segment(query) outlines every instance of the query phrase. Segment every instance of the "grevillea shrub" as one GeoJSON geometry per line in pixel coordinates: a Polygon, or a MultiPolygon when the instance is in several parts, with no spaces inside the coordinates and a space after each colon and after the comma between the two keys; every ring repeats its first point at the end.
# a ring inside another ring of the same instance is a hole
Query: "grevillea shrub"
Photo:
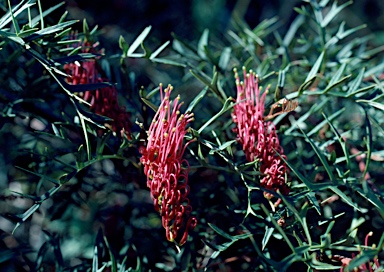
{"type": "Polygon", "coordinates": [[[379,16],[382,5],[379,0],[348,2],[326,0],[296,1],[240,1],[235,5],[229,1],[186,1],[182,2],[116,1],[87,6],[87,1],[68,1],[51,6],[52,2],[36,0],[8,1],[0,0],[0,221],[0,271],[382,271],[384,262],[384,181],[383,50],[379,16]],[[359,26],[354,17],[368,24],[359,26]],[[77,21],[84,15],[89,23],[77,21]],[[160,81],[174,85],[163,86],[160,81]]]}

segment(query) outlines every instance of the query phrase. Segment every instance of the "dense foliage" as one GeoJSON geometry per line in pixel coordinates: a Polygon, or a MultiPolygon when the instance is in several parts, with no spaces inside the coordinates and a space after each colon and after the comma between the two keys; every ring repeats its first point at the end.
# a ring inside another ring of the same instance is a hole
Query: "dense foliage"
{"type": "Polygon", "coordinates": [[[99,42],[98,26],[90,28],[85,20],[68,20],[66,12],[56,20],[53,14],[64,7],[64,2],[45,9],[38,0],[24,0],[11,7],[11,1],[1,1],[0,34],[0,146],[0,226],[1,232],[0,265],[5,271],[294,271],[382,271],[384,266],[384,192],[383,171],[384,151],[383,46],[378,46],[374,35],[362,34],[366,25],[352,26],[340,19],[352,3],[311,0],[300,2],[287,29],[277,17],[264,20],[255,27],[248,26],[239,6],[233,11],[228,29],[220,32],[204,29],[196,42],[174,34],[171,41],[162,43],[150,38],[151,26],[137,30],[137,38],[129,39],[123,36],[111,42],[120,48],[119,53],[108,53],[99,42]]]}

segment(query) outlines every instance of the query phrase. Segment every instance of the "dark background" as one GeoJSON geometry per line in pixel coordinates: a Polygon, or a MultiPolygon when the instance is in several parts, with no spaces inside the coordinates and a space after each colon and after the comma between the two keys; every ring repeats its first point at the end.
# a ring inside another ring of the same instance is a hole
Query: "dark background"
{"type": "MultiPolygon", "coordinates": [[[[172,39],[171,32],[182,38],[191,41],[197,40],[205,28],[209,28],[211,32],[219,35],[225,32],[229,25],[231,17],[234,11],[243,16],[248,24],[252,28],[265,19],[278,16],[282,25],[278,30],[284,32],[289,26],[289,22],[297,15],[293,8],[301,6],[302,0],[237,0],[192,0],[176,1],[172,0],[150,1],[134,0],[130,1],[124,0],[94,1],[90,0],[68,0],[64,6],[54,16],[61,16],[64,11],[69,10],[69,19],[79,19],[86,18],[91,28],[97,25],[101,31],[101,39],[105,48],[114,52],[118,51],[118,38],[122,34],[129,43],[147,26],[152,25],[151,37],[162,42],[172,39]]],[[[343,18],[348,18],[347,24],[360,25],[366,22],[367,28],[364,34],[374,32],[379,40],[384,28],[384,2],[380,0],[365,0],[363,1],[355,1],[339,15],[343,18]]],[[[43,7],[48,8],[61,1],[43,0],[43,7]]],[[[341,4],[348,1],[337,1],[341,4]]]]}

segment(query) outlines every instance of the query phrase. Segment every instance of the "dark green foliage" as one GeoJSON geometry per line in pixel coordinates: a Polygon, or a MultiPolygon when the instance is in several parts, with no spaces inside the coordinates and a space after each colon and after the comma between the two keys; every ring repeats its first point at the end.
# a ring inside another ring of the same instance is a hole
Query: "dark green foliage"
{"type": "Polygon", "coordinates": [[[340,271],[342,263],[351,258],[348,269],[383,263],[384,224],[383,139],[383,46],[376,46],[375,35],[362,35],[365,25],[350,27],[346,15],[352,3],[321,0],[302,1],[295,9],[294,17],[286,31],[280,31],[284,23],[277,17],[267,18],[254,27],[248,25],[238,9],[233,11],[228,28],[220,33],[205,28],[198,40],[188,40],[174,33],[172,41],[160,42],[151,40],[150,33],[155,26],[135,30],[136,38],[121,37],[109,42],[120,48],[119,54],[82,52],[81,41],[88,41],[95,45],[100,33],[97,27],[90,29],[86,21],[67,20],[67,12],[54,22],[52,14],[66,5],[62,3],[43,10],[40,1],[29,0],[10,7],[10,1],[0,1],[2,10],[0,21],[0,175],[0,227],[1,231],[0,264],[7,271],[292,271],[340,271]],[[195,116],[185,140],[195,140],[188,146],[185,156],[191,167],[189,178],[190,192],[189,196],[198,224],[182,248],[166,240],[160,217],[154,209],[140,161],[140,149],[147,139],[146,132],[159,105],[158,85],[160,79],[164,85],[172,84],[186,103],[181,110],[194,112],[195,116]],[[283,98],[298,101],[299,106],[295,111],[283,113],[273,119],[286,158],[281,156],[290,170],[286,177],[290,187],[289,196],[260,187],[260,166],[258,161],[247,162],[233,131],[234,125],[231,118],[236,94],[233,67],[240,71],[243,66],[256,72],[264,89],[270,84],[266,109],[283,98]],[[82,93],[114,86],[119,90],[119,101],[131,115],[132,126],[129,137],[110,129],[111,118],[94,113],[83,99],[82,93]],[[102,77],[110,81],[75,85],[68,83],[64,65],[95,61],[102,77]],[[265,191],[283,200],[276,208],[262,195],[265,191]]]}

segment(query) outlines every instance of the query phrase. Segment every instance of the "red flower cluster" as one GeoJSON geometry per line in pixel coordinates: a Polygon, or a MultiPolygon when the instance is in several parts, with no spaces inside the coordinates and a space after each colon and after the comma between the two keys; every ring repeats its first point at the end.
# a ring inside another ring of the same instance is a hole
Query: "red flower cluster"
{"type": "MultiPolygon", "coordinates": [[[[81,94],[82,98],[90,104],[90,110],[94,113],[108,117],[112,119],[111,123],[106,125],[113,131],[120,134],[122,138],[125,134],[130,140],[130,130],[131,124],[129,118],[129,114],[124,107],[121,107],[118,102],[118,94],[116,88],[112,86],[108,86],[100,89],[85,92],[81,94]]],[[[67,77],[67,82],[74,85],[81,84],[85,84],[98,83],[107,81],[100,77],[95,58],[85,61],[80,64],[79,62],[64,65],[64,69],[67,74],[71,76],[67,77]]],[[[83,53],[98,53],[96,49],[97,43],[92,44],[91,42],[85,41],[81,44],[83,53]]]]}
{"type": "MultiPolygon", "coordinates": [[[[280,190],[283,195],[289,194],[289,189],[285,181],[285,175],[287,172],[287,168],[284,162],[276,152],[285,158],[283,154],[283,149],[280,144],[274,124],[270,121],[266,121],[264,117],[265,103],[267,91],[260,95],[260,89],[258,85],[258,77],[251,69],[247,75],[245,68],[243,68],[244,82],[241,82],[236,69],[234,69],[237,88],[237,103],[234,107],[234,111],[232,115],[233,122],[237,124],[233,132],[237,133],[237,140],[242,144],[247,160],[250,161],[258,160],[261,174],[262,172],[261,186],[269,190],[274,191],[280,190]]],[[[272,193],[264,192],[264,196],[268,199],[274,198],[272,193]]],[[[276,207],[281,201],[280,198],[275,204],[276,207]]]]}
{"type": "Polygon", "coordinates": [[[179,240],[178,244],[181,245],[185,243],[188,237],[188,231],[194,229],[197,223],[197,219],[190,216],[192,209],[189,203],[187,196],[190,190],[188,184],[189,163],[182,156],[189,142],[183,146],[183,140],[186,133],[186,125],[190,122],[194,120],[193,113],[180,114],[180,108],[183,102],[180,102],[180,95],[173,101],[169,100],[173,88],[170,84],[164,91],[160,83],[161,103],[148,132],[148,142],[146,148],[141,149],[142,154],[141,161],[144,166],[144,172],[147,177],[147,185],[150,189],[155,209],[159,212],[162,217],[162,224],[166,231],[166,236],[169,241],[174,241],[178,236],[179,229],[184,229],[183,235],[179,240]]]}

